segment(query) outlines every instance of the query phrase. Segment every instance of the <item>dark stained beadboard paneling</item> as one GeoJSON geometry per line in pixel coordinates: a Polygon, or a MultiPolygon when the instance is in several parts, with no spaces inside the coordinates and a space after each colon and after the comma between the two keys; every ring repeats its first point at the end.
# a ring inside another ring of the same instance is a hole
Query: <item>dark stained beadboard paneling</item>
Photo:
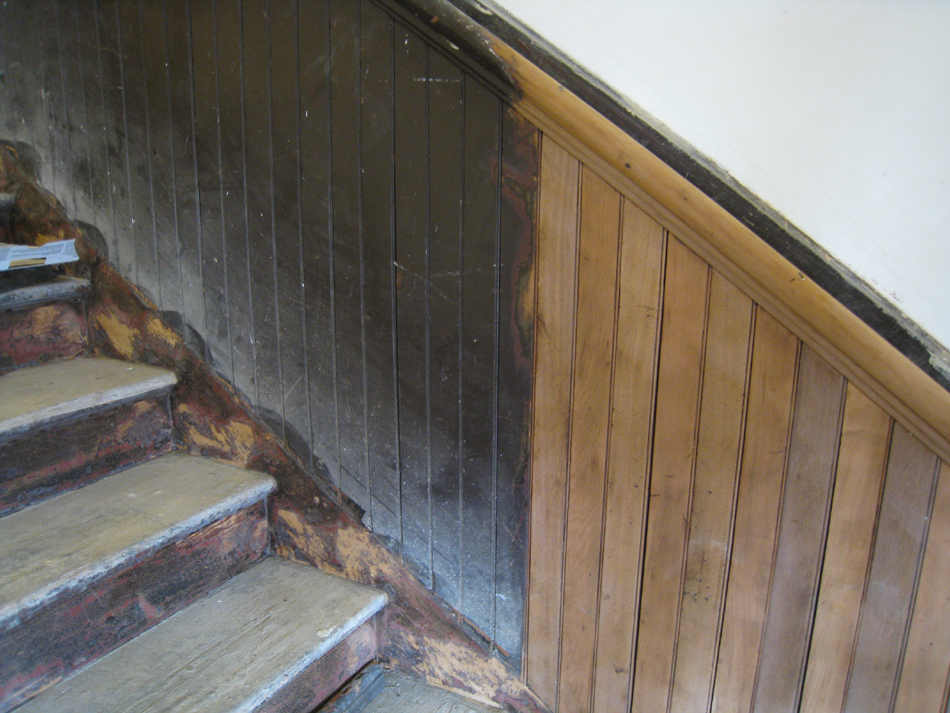
{"type": "Polygon", "coordinates": [[[24,157],[36,156],[41,182],[62,201],[71,216],[101,230],[107,255],[318,476],[363,512],[363,521],[399,553],[421,578],[516,667],[521,657],[525,599],[528,425],[531,388],[533,325],[531,298],[538,132],[514,113],[493,84],[402,8],[372,0],[10,0],[2,6],[0,139],[20,143],[24,157]]]}

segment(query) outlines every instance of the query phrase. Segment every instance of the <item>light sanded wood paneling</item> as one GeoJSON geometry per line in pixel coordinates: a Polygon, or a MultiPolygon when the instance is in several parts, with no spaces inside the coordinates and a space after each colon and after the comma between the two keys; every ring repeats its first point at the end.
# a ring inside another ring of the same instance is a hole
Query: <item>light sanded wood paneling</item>
{"type": "Polygon", "coordinates": [[[947,685],[950,668],[950,467],[943,463],[939,477],[915,608],[899,683],[895,711],[900,713],[945,710],[947,703],[947,685]]]}
{"type": "Polygon", "coordinates": [[[838,448],[845,379],[806,346],[801,353],[794,415],[773,581],[770,594],[768,616],[763,639],[753,710],[796,712],[815,602],[838,448]]]}
{"type": "Polygon", "coordinates": [[[684,713],[892,711],[945,712],[950,655],[950,554],[950,475],[945,473],[930,517],[939,459],[867,395],[734,282],[546,137],[543,142],[537,273],[537,336],[527,677],[558,713],[637,711],[684,713]]]}
{"type": "Polygon", "coordinates": [[[562,642],[558,699],[563,710],[586,710],[591,702],[600,559],[601,554],[612,363],[616,307],[617,266],[621,196],[586,167],[581,177],[580,232],[579,239],[574,371],[566,536],[564,544],[568,575],[563,585],[562,642]]]}
{"type": "Polygon", "coordinates": [[[711,697],[723,597],[723,587],[728,558],[743,426],[751,337],[753,302],[715,271],[711,279],[702,400],[687,553],[670,711],[686,713],[706,710],[711,697]]]}
{"type": "Polygon", "coordinates": [[[843,703],[866,578],[886,463],[892,423],[890,417],[853,385],[848,384],[830,523],[822,575],[822,584],[814,624],[801,707],[803,711],[839,711],[843,703]]]}
{"type": "Polygon", "coordinates": [[[690,182],[690,176],[662,159],[513,48],[489,34],[493,51],[504,63],[506,73],[517,83],[521,98],[516,107],[548,136],[556,138],[710,263],[807,342],[821,356],[885,408],[943,458],[950,460],[950,393],[859,318],[764,241],[740,217],[732,214],[690,182]]]}
{"type": "Polygon", "coordinates": [[[723,713],[734,713],[750,710],[771,579],[773,554],[784,479],[789,428],[799,343],[795,337],[764,311],[757,310],[749,391],[749,399],[727,593],[712,710],[723,713]]]}
{"type": "Polygon", "coordinates": [[[540,181],[541,189],[536,253],[537,295],[532,451],[533,477],[544,486],[535,488],[532,499],[531,536],[529,567],[531,585],[528,592],[526,671],[528,684],[552,707],[556,702],[559,659],[563,547],[568,459],[570,439],[571,370],[573,361],[577,212],[580,164],[552,141],[543,141],[540,181]]]}
{"type": "Polygon", "coordinates": [[[890,710],[894,694],[915,592],[922,547],[926,537],[931,495],[937,468],[937,457],[900,425],[894,425],[891,447],[867,589],[861,615],[851,674],[843,710],[847,713],[873,713],[890,710]]]}
{"type": "Polygon", "coordinates": [[[687,537],[699,400],[701,386],[709,266],[677,240],[670,238],[667,252],[666,283],[658,380],[653,461],[645,551],[643,586],[632,711],[638,713],[666,709],[669,694],[680,601],[669,594],[681,591],[687,537]]]}
{"type": "Polygon", "coordinates": [[[642,538],[646,512],[651,454],[656,356],[665,248],[664,230],[629,202],[625,202],[623,215],[618,324],[615,349],[610,442],[608,458],[604,542],[608,544],[603,553],[594,688],[593,710],[599,713],[612,713],[620,702],[626,703],[630,694],[633,647],[637,631],[638,609],[631,604],[639,601],[642,538]]]}

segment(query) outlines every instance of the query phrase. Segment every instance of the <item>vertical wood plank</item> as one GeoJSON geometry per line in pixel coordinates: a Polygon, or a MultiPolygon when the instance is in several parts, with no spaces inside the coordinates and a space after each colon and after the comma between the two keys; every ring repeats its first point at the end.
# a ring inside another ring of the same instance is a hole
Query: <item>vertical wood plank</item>
{"type": "Polygon", "coordinates": [[[61,2],[39,2],[43,27],[42,35],[44,84],[43,90],[47,111],[51,151],[49,155],[52,166],[53,183],[47,186],[63,205],[70,216],[76,216],[76,193],[70,165],[73,157],[73,138],[69,129],[72,121],[67,95],[63,43],[60,38],[62,9],[61,2]]]}
{"type": "MultiPolygon", "coordinates": [[[[111,186],[109,180],[109,169],[108,140],[104,133],[105,119],[103,115],[103,89],[99,54],[100,44],[97,37],[98,23],[95,4],[77,0],[73,4],[75,8],[78,60],[81,64],[82,100],[84,108],[88,166],[84,170],[88,180],[84,188],[88,193],[86,200],[88,215],[82,218],[102,231],[106,244],[107,258],[112,259],[112,233],[111,186]]],[[[19,107],[15,115],[18,123],[24,119],[16,89],[19,83],[19,72],[6,78],[14,92],[14,106],[19,107]]],[[[20,127],[21,139],[23,131],[20,127]]],[[[16,50],[15,46],[8,49],[16,50]]]]}
{"type": "Polygon", "coordinates": [[[144,121],[147,131],[146,144],[148,151],[147,165],[148,169],[147,196],[151,211],[151,223],[146,227],[152,236],[158,292],[155,296],[166,316],[176,328],[180,328],[180,317],[184,308],[179,264],[180,248],[176,223],[176,198],[174,179],[174,159],[172,137],[172,117],[170,111],[170,79],[168,49],[166,42],[166,16],[162,3],[143,2],[140,6],[144,79],[144,90],[148,114],[144,121]]]}
{"type": "MultiPolygon", "coordinates": [[[[15,27],[17,7],[13,4],[8,2],[0,5],[0,69],[3,73],[3,80],[0,84],[0,106],[8,107],[15,106],[15,94],[19,71],[19,63],[15,58],[19,49],[16,44],[16,36],[15,27]]],[[[19,122],[14,112],[10,111],[0,112],[0,138],[10,141],[14,141],[18,139],[19,122]]]]}
{"type": "Polygon", "coordinates": [[[373,480],[373,528],[376,533],[394,543],[397,549],[401,546],[396,395],[394,295],[394,250],[393,101],[393,21],[373,2],[363,2],[361,6],[361,50],[363,108],[360,113],[361,131],[362,190],[364,196],[373,196],[372,200],[364,200],[362,213],[365,257],[364,292],[366,299],[367,363],[371,380],[367,393],[367,429],[370,472],[373,480]]]}
{"type": "Polygon", "coordinates": [[[751,300],[715,271],[711,281],[702,397],[686,564],[682,596],[670,710],[688,713],[707,710],[710,703],[733,515],[744,424],[753,306],[751,300]]]}
{"type": "Polygon", "coordinates": [[[570,575],[565,582],[562,618],[562,649],[558,698],[560,711],[587,711],[591,703],[599,572],[602,534],[609,409],[614,334],[620,207],[620,195],[598,176],[585,167],[582,171],[578,266],[576,341],[573,375],[574,381],[565,558],[565,565],[570,575]]]}
{"type": "Polygon", "coordinates": [[[253,344],[255,336],[252,315],[249,254],[248,209],[246,198],[246,124],[244,114],[245,97],[242,82],[244,70],[244,36],[238,4],[216,2],[216,17],[218,102],[218,126],[220,146],[220,195],[223,225],[224,257],[231,364],[233,368],[232,385],[252,403],[256,395],[253,344]]]}
{"type": "Polygon", "coordinates": [[[194,120],[195,98],[193,92],[192,38],[190,8],[187,2],[167,2],[165,30],[166,51],[168,63],[170,134],[171,143],[169,160],[173,179],[171,189],[174,193],[174,223],[177,236],[179,274],[183,321],[203,336],[207,333],[203,295],[203,279],[201,267],[201,241],[198,190],[195,159],[196,141],[194,120]]]}
{"type": "Polygon", "coordinates": [[[844,696],[864,589],[886,463],[891,425],[890,417],[853,385],[849,383],[847,390],[833,500],[819,594],[801,704],[802,711],[840,711],[844,696]]]}
{"type": "MultiPolygon", "coordinates": [[[[57,14],[59,50],[62,64],[62,79],[64,99],[68,123],[65,127],[69,144],[68,175],[75,202],[72,215],[72,219],[96,225],[95,209],[91,202],[91,182],[90,169],[91,165],[90,144],[91,135],[85,90],[87,81],[86,74],[88,70],[78,20],[78,3],[70,0],[60,0],[57,14]]],[[[4,74],[4,87],[11,80],[4,74]]],[[[8,134],[3,138],[12,139],[12,135],[8,134]]]]}
{"type": "Polygon", "coordinates": [[[815,602],[838,451],[845,383],[843,377],[809,348],[803,346],[800,361],[785,487],[772,585],[753,708],[765,711],[797,711],[815,602]]]}
{"type": "Polygon", "coordinates": [[[459,529],[460,416],[459,411],[460,389],[459,346],[462,273],[461,253],[462,169],[463,84],[462,72],[439,53],[430,51],[429,82],[429,154],[431,179],[428,186],[431,223],[430,265],[428,307],[431,322],[429,380],[431,386],[429,455],[431,466],[433,502],[433,560],[435,591],[447,601],[458,602],[460,592],[460,542],[462,535],[459,529]]]}
{"type": "Polygon", "coordinates": [[[428,356],[427,291],[428,227],[427,82],[415,80],[426,76],[428,52],[426,44],[407,28],[397,23],[395,31],[395,191],[397,290],[397,332],[400,465],[402,485],[403,554],[423,583],[431,587],[427,444],[428,410],[428,356]]]}
{"type": "Polygon", "coordinates": [[[633,649],[637,628],[637,608],[641,579],[643,536],[653,435],[653,420],[659,320],[662,301],[665,236],[663,228],[629,201],[624,201],[622,222],[619,303],[611,406],[604,535],[605,547],[601,569],[597,646],[595,664],[593,710],[604,712],[629,709],[633,649]]]}
{"type": "MultiPolygon", "coordinates": [[[[150,184],[151,176],[151,151],[148,120],[149,110],[146,77],[144,31],[139,2],[118,2],[118,12],[125,115],[125,137],[128,160],[127,188],[131,213],[131,228],[133,248],[132,272],[127,272],[154,302],[161,308],[161,267],[157,257],[150,184]]],[[[57,174],[57,180],[63,181],[64,177],[57,174]]]]}
{"type": "Polygon", "coordinates": [[[632,707],[634,713],[665,710],[669,701],[689,518],[690,493],[692,485],[699,399],[701,387],[709,266],[679,241],[671,237],[667,246],[666,280],[656,399],[656,417],[648,519],[645,546],[643,578],[632,707]]]}
{"type": "MultiPolygon", "coordinates": [[[[7,3],[0,8],[4,23],[4,51],[7,63],[5,70],[6,84],[9,102],[6,106],[15,106],[17,111],[8,113],[10,121],[8,126],[11,138],[28,144],[37,150],[35,135],[39,125],[39,121],[34,93],[28,80],[34,68],[29,61],[34,43],[29,40],[32,35],[33,9],[32,3],[7,3]]],[[[94,42],[90,62],[99,65],[98,44],[94,42]]],[[[97,21],[94,14],[90,26],[94,34],[97,27],[97,21]]],[[[36,166],[37,176],[40,167],[36,166]]],[[[101,113],[101,99],[99,108],[101,113]]]]}
{"type": "Polygon", "coordinates": [[[497,469],[495,559],[495,642],[507,657],[508,664],[518,670],[523,650],[525,573],[527,564],[527,537],[525,517],[528,507],[528,464],[525,435],[529,426],[532,364],[533,292],[528,285],[533,257],[536,200],[539,132],[535,126],[501,103],[501,120],[499,218],[496,248],[498,267],[496,326],[497,331],[496,464],[497,469]]]}
{"type": "Polygon", "coordinates": [[[300,144],[300,211],[304,285],[307,379],[309,383],[308,408],[310,412],[309,439],[314,468],[338,486],[336,408],[334,386],[331,250],[330,185],[331,159],[330,150],[329,21],[326,3],[297,2],[299,88],[298,121],[300,144]]]}
{"type": "Polygon", "coordinates": [[[950,467],[945,462],[941,466],[912,621],[898,687],[895,713],[942,712],[946,709],[948,677],[950,670],[950,467]]]}
{"type": "MultiPolygon", "coordinates": [[[[61,195],[59,190],[52,99],[53,80],[50,75],[54,68],[53,54],[55,49],[52,33],[48,29],[53,17],[51,3],[27,3],[23,47],[23,58],[28,111],[34,117],[35,125],[33,132],[34,145],[39,159],[36,172],[40,184],[55,195],[61,195]]],[[[118,41],[114,33],[111,38],[118,50],[118,41]]],[[[106,10],[117,14],[117,9],[113,7],[106,10]]],[[[121,91],[121,81],[117,88],[121,91]]]]}
{"type": "Polygon", "coordinates": [[[757,308],[746,420],[746,428],[737,498],[732,551],[712,707],[716,713],[741,713],[750,710],[765,618],[785,466],[799,341],[765,311],[757,308]]]}
{"type": "MultiPolygon", "coordinates": [[[[100,0],[97,4],[98,14],[97,23],[99,51],[102,73],[102,116],[104,120],[104,132],[109,160],[109,191],[113,216],[112,229],[114,240],[110,252],[110,258],[123,274],[131,278],[134,274],[134,250],[131,226],[131,211],[128,187],[128,152],[126,144],[125,110],[122,67],[117,4],[115,0],[100,0]]],[[[39,123],[35,131],[36,141],[43,141],[43,124],[39,123]]],[[[200,76],[196,73],[196,84],[200,76]]]]}
{"type": "Polygon", "coordinates": [[[489,637],[494,635],[494,539],[495,444],[496,348],[494,321],[497,272],[495,248],[499,222],[497,194],[500,177],[498,154],[500,142],[500,100],[473,76],[463,73],[463,95],[464,99],[462,240],[461,391],[462,424],[460,533],[464,565],[461,569],[462,613],[489,637]]]}
{"type": "Polygon", "coordinates": [[[245,156],[245,179],[247,190],[245,206],[248,233],[247,254],[251,275],[249,290],[251,311],[249,315],[254,341],[250,346],[253,367],[254,403],[266,420],[280,433],[283,429],[282,361],[280,352],[278,303],[276,297],[277,275],[274,161],[275,153],[273,145],[271,66],[272,58],[269,28],[271,9],[268,0],[246,0],[242,3],[243,57],[242,89],[244,94],[245,156]]]}
{"type": "Polygon", "coordinates": [[[278,338],[280,349],[281,404],[284,439],[301,458],[308,459],[310,449],[305,439],[309,432],[308,381],[304,360],[305,346],[304,326],[305,310],[300,222],[299,145],[298,125],[296,8],[294,0],[269,0],[268,19],[270,58],[269,82],[271,87],[269,113],[273,153],[272,169],[273,187],[272,214],[274,225],[278,326],[278,338]]]}
{"type": "MultiPolygon", "coordinates": [[[[215,18],[214,7],[207,3],[192,3],[190,3],[193,50],[193,74],[195,105],[194,109],[195,121],[196,181],[198,190],[200,253],[205,322],[208,329],[203,335],[206,341],[211,362],[216,371],[227,379],[231,378],[231,363],[227,321],[228,317],[226,284],[225,280],[221,190],[220,151],[217,110],[218,102],[215,18]]],[[[124,207],[122,202],[116,199],[117,224],[120,223],[124,207]]],[[[127,250],[123,240],[119,246],[124,261],[127,250]]]]}
{"type": "Polygon", "coordinates": [[[938,464],[936,456],[898,424],[894,429],[865,601],[862,609],[851,674],[844,707],[846,713],[872,713],[891,710],[914,597],[922,548],[926,535],[932,490],[938,464]]]}
{"type": "Polygon", "coordinates": [[[329,39],[330,71],[331,171],[332,268],[335,369],[341,488],[366,511],[371,511],[369,487],[366,463],[367,455],[365,424],[364,342],[362,329],[363,297],[362,287],[363,247],[361,177],[361,158],[359,150],[360,110],[360,2],[331,0],[327,4],[331,23],[329,39]]]}
{"type": "Polygon", "coordinates": [[[542,139],[536,256],[537,291],[532,439],[531,455],[532,477],[526,667],[526,679],[534,691],[552,708],[556,705],[559,665],[563,542],[570,433],[571,381],[577,265],[576,260],[580,163],[549,138],[542,139]]]}

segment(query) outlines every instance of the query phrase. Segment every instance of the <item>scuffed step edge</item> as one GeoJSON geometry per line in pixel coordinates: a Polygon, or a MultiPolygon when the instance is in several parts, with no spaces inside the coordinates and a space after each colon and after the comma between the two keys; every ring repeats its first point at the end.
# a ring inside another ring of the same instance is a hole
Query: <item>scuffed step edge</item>
{"type": "Polygon", "coordinates": [[[88,291],[89,285],[89,280],[80,278],[61,276],[49,281],[0,292],[0,311],[17,310],[55,302],[78,299],[88,291]]]}
{"type": "Polygon", "coordinates": [[[267,554],[268,537],[265,500],[242,509],[182,538],[86,587],[66,594],[47,607],[34,611],[28,619],[0,636],[0,713],[5,713],[168,618],[246,569],[267,554]]]}
{"type": "Polygon", "coordinates": [[[100,391],[0,421],[0,444],[35,428],[46,427],[58,422],[71,419],[97,409],[108,407],[156,394],[171,389],[177,382],[177,376],[170,372],[164,372],[125,386],[100,391]]]}
{"type": "MultiPolygon", "coordinates": [[[[81,569],[37,589],[25,596],[0,608],[0,633],[17,625],[37,609],[46,605],[63,595],[85,587],[92,583],[128,566],[137,560],[143,559],[162,548],[195,532],[219,520],[266,498],[276,487],[276,482],[268,476],[260,475],[262,481],[218,502],[213,506],[98,560],[81,569]]],[[[196,456],[178,456],[170,454],[148,462],[149,465],[165,458],[190,458],[196,456]]],[[[20,517],[31,513],[29,508],[9,517],[20,517]]],[[[66,493],[43,504],[47,505],[71,494],[66,493]]],[[[92,485],[107,484],[107,479],[92,485]]]]}
{"type": "Polygon", "coordinates": [[[385,593],[300,564],[270,557],[107,656],[46,691],[17,709],[23,713],[127,710],[133,700],[154,713],[167,710],[220,711],[248,713],[266,708],[268,702],[379,612],[389,599],[385,593]],[[184,660],[193,670],[184,684],[179,679],[150,675],[155,669],[168,672],[180,667],[184,660]],[[217,672],[199,664],[214,652],[228,651],[228,656],[212,655],[217,672]],[[236,690],[236,673],[231,668],[243,673],[245,690],[236,690]],[[343,601],[348,602],[345,618],[339,611],[343,601]],[[269,657],[260,657],[261,647],[267,647],[269,657]],[[213,675],[226,676],[216,684],[213,675]],[[141,667],[148,660],[148,671],[141,667]]]}

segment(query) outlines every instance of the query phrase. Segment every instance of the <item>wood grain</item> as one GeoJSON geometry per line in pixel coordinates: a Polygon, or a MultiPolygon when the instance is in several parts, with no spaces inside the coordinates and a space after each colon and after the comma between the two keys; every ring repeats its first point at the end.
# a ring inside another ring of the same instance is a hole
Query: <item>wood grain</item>
{"type": "MultiPolygon", "coordinates": [[[[215,591],[215,596],[203,598],[124,645],[122,657],[105,657],[29,702],[23,710],[44,711],[135,710],[148,703],[173,701],[180,710],[200,710],[211,702],[220,710],[258,710],[258,705],[272,696],[355,632],[386,604],[386,595],[371,588],[276,558],[270,558],[232,578],[215,591]]],[[[358,663],[342,681],[359,669],[358,663]]],[[[360,639],[373,642],[372,635],[360,639]]]]}
{"type": "Polygon", "coordinates": [[[553,142],[546,139],[542,145],[537,252],[537,291],[532,449],[532,486],[527,628],[526,680],[541,698],[553,707],[556,703],[559,662],[563,542],[570,433],[570,411],[576,277],[576,256],[578,221],[579,163],[553,142]]]}
{"type": "Polygon", "coordinates": [[[674,238],[670,238],[667,250],[666,282],[657,390],[656,419],[641,603],[632,711],[655,711],[667,708],[672,672],[688,526],[699,400],[702,383],[702,366],[709,266],[674,238]]]}
{"type": "Polygon", "coordinates": [[[742,223],[633,138],[508,45],[486,32],[487,39],[523,95],[516,107],[546,134],[555,138],[671,232],[675,232],[684,242],[773,315],[913,432],[944,459],[950,459],[950,394],[848,309],[807,277],[742,223]]]}
{"type": "Polygon", "coordinates": [[[901,713],[944,711],[947,705],[947,687],[950,668],[950,466],[943,462],[940,470],[918,591],[916,595],[914,611],[899,681],[895,711],[901,713]]]}
{"type": "Polygon", "coordinates": [[[895,425],[894,429],[865,601],[861,614],[850,679],[843,710],[847,713],[872,713],[889,710],[892,704],[914,596],[923,544],[926,537],[932,490],[938,466],[937,457],[901,426],[895,425]]]}
{"type": "Polygon", "coordinates": [[[733,543],[712,709],[717,713],[738,713],[750,710],[766,612],[786,461],[799,342],[795,337],[764,310],[757,309],[748,397],[747,424],[737,498],[733,543]]]}
{"type": "Polygon", "coordinates": [[[597,647],[595,660],[593,710],[608,713],[621,705],[628,709],[632,675],[632,656],[638,621],[636,604],[639,600],[643,539],[652,447],[655,379],[666,237],[662,228],[630,203],[625,201],[622,225],[618,327],[615,350],[604,532],[605,545],[601,570],[597,647]]]}
{"type": "Polygon", "coordinates": [[[252,713],[295,713],[299,711],[315,710],[377,656],[377,635],[374,619],[363,624],[321,658],[310,665],[271,698],[254,709],[252,713]]]}
{"type": "Polygon", "coordinates": [[[753,709],[758,710],[797,712],[816,597],[839,443],[845,383],[843,377],[806,346],[801,352],[784,496],[767,620],[763,638],[753,709]]]}
{"type": "Polygon", "coordinates": [[[595,643],[599,569],[601,551],[609,414],[613,348],[619,238],[620,195],[585,167],[581,181],[580,241],[578,262],[576,349],[574,364],[574,383],[565,556],[566,569],[571,575],[564,581],[564,594],[558,708],[563,711],[586,710],[590,707],[595,643]]]}
{"type": "Polygon", "coordinates": [[[847,388],[833,499],[819,593],[801,704],[802,711],[839,711],[843,703],[869,562],[888,451],[892,422],[889,416],[855,386],[850,383],[847,388]]]}
{"type": "Polygon", "coordinates": [[[262,500],[161,548],[119,570],[110,572],[87,587],[55,598],[45,606],[23,617],[16,627],[6,630],[0,642],[0,710],[7,710],[72,673],[75,669],[88,665],[222,584],[260,558],[267,550],[268,538],[265,504],[262,500]]]}
{"type": "Polygon", "coordinates": [[[753,310],[753,302],[716,272],[711,279],[703,388],[686,564],[680,610],[680,617],[670,710],[689,713],[708,709],[711,698],[726,573],[731,545],[731,532],[744,423],[753,310]]]}

